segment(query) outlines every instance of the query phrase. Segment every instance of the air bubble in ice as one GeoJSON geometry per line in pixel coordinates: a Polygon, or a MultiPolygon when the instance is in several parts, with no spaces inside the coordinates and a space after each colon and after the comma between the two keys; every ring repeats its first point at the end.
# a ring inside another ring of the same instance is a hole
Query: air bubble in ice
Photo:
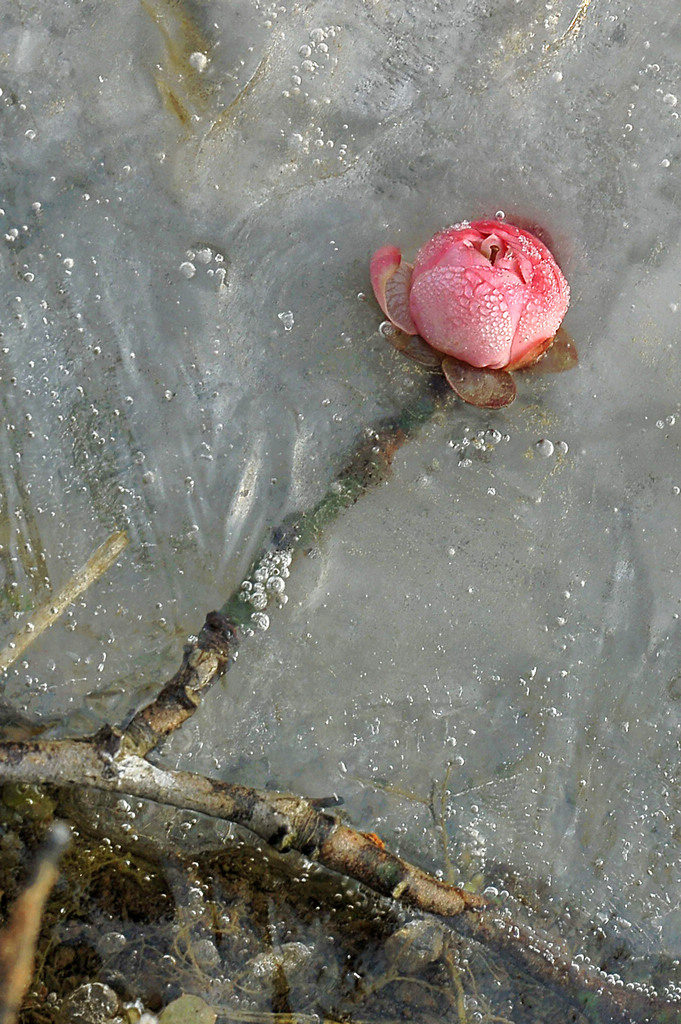
{"type": "Polygon", "coordinates": [[[191,54],[189,58],[189,62],[192,67],[199,72],[203,72],[207,66],[209,61],[205,53],[197,51],[191,54]]]}
{"type": "Polygon", "coordinates": [[[538,454],[543,457],[549,457],[553,455],[554,451],[554,445],[549,439],[540,439],[535,445],[535,449],[538,454]]]}
{"type": "Polygon", "coordinates": [[[278,314],[278,318],[282,323],[284,327],[285,331],[291,331],[295,323],[293,312],[289,310],[278,314]]]}
{"type": "Polygon", "coordinates": [[[185,278],[190,279],[196,274],[196,268],[194,264],[190,261],[186,261],[181,263],[179,267],[180,272],[185,278]]]}

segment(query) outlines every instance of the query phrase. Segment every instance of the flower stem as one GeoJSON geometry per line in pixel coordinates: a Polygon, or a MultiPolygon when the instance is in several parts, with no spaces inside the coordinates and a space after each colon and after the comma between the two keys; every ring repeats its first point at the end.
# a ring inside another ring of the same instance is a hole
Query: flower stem
{"type": "Polygon", "coordinates": [[[319,501],[307,511],[293,513],[272,531],[252,566],[248,577],[237,591],[230,596],[219,611],[233,624],[247,631],[254,627],[264,629],[270,624],[264,607],[271,607],[270,596],[279,595],[280,604],[284,580],[288,575],[288,566],[296,554],[318,543],[326,529],[365,493],[388,478],[395,453],[416,431],[453,400],[454,396],[440,375],[433,377],[424,393],[404,407],[399,413],[364,431],[357,442],[345,466],[319,501]],[[283,581],[275,588],[272,579],[277,575],[283,581]]]}

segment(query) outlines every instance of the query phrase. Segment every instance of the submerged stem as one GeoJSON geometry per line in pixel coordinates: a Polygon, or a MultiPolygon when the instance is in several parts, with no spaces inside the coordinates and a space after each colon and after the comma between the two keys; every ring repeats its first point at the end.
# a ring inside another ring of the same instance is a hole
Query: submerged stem
{"type": "MultiPolygon", "coordinates": [[[[370,489],[380,484],[388,477],[395,454],[414,433],[455,397],[442,378],[438,376],[430,382],[427,391],[411,402],[396,416],[386,419],[376,427],[365,431],[359,439],[346,465],[331,484],[321,499],[307,511],[293,513],[271,531],[249,573],[249,578],[257,577],[259,567],[272,561],[277,553],[286,552],[289,560],[318,542],[326,528],[370,489]]],[[[258,612],[254,610],[242,588],[227,599],[219,612],[236,625],[246,627],[258,622],[258,612]]]]}

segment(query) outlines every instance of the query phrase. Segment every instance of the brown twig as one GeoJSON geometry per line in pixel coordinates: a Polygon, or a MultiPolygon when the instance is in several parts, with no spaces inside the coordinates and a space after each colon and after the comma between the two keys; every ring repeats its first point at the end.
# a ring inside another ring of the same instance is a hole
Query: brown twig
{"type": "Polygon", "coordinates": [[[182,664],[177,672],[163,688],[153,702],[135,714],[121,734],[121,752],[133,754],[144,757],[166,737],[192,716],[200,705],[202,695],[226,670],[237,646],[236,630],[226,618],[217,612],[211,612],[207,617],[198,637],[194,638],[185,646],[182,664]]]}
{"type": "Polygon", "coordinates": [[[58,876],[58,861],[70,838],[69,829],[62,823],[57,823],[52,826],[46,843],[39,853],[33,881],[17,899],[12,907],[8,922],[0,934],[0,1024],[14,1024],[31,981],[33,974],[36,944],[40,928],[43,909],[47,898],[58,876]]]}
{"type": "Polygon", "coordinates": [[[318,809],[317,803],[297,796],[226,783],[191,773],[164,769],[124,750],[124,734],[106,727],[89,740],[67,740],[0,743],[0,774],[5,781],[19,783],[50,782],[57,785],[78,785],[150,800],[169,806],[196,811],[243,826],[281,852],[295,850],[337,872],[355,878],[382,895],[401,900],[405,904],[443,916],[451,916],[485,904],[485,899],[440,881],[382,847],[376,839],[346,826],[339,818],[318,809]]]}

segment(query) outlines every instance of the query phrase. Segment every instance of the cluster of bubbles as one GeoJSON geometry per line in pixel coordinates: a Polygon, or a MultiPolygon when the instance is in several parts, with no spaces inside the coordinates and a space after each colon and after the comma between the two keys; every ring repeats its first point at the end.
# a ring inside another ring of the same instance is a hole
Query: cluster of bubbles
{"type": "Polygon", "coordinates": [[[290,86],[282,91],[282,96],[288,100],[303,100],[306,104],[300,110],[305,119],[301,124],[289,123],[296,128],[288,137],[291,154],[291,167],[295,169],[302,160],[305,165],[309,156],[312,167],[319,168],[348,162],[348,148],[354,138],[351,134],[346,136],[341,133],[348,132],[348,124],[334,125],[333,136],[322,125],[325,118],[323,112],[325,107],[331,107],[330,76],[338,64],[339,39],[343,30],[341,25],[327,25],[312,28],[299,48],[296,62],[291,65],[290,86]]]}
{"type": "Polygon", "coordinates": [[[253,609],[250,620],[254,628],[263,631],[269,628],[270,618],[266,611],[269,604],[273,598],[280,607],[287,603],[288,597],[285,593],[285,580],[289,577],[292,554],[288,549],[271,551],[264,555],[253,571],[250,577],[242,582],[239,592],[239,599],[243,602],[251,605],[253,609]]]}
{"type": "Polygon", "coordinates": [[[328,42],[335,40],[342,30],[341,26],[331,26],[310,29],[308,40],[300,48],[298,54],[301,60],[292,67],[292,88],[283,95],[300,95],[304,75],[315,75],[330,59],[330,52],[328,42]]]}
{"type": "Polygon", "coordinates": [[[459,466],[467,467],[473,464],[470,456],[474,453],[490,453],[501,441],[510,442],[510,434],[504,434],[492,427],[469,434],[470,428],[465,428],[464,436],[458,440],[453,439],[448,442],[448,446],[459,454],[459,466]]]}
{"type": "Polygon", "coordinates": [[[204,267],[207,276],[216,280],[218,287],[224,286],[227,272],[225,266],[225,258],[224,254],[207,245],[194,249],[186,250],[185,259],[179,266],[179,272],[185,279],[190,279],[195,276],[199,267],[204,267]],[[211,266],[212,262],[217,266],[211,266]]]}
{"type": "MultiPolygon", "coordinates": [[[[681,984],[670,980],[662,991],[663,996],[670,1001],[681,1002],[681,984]]],[[[680,961],[674,960],[672,966],[678,967],[680,961]]]]}

